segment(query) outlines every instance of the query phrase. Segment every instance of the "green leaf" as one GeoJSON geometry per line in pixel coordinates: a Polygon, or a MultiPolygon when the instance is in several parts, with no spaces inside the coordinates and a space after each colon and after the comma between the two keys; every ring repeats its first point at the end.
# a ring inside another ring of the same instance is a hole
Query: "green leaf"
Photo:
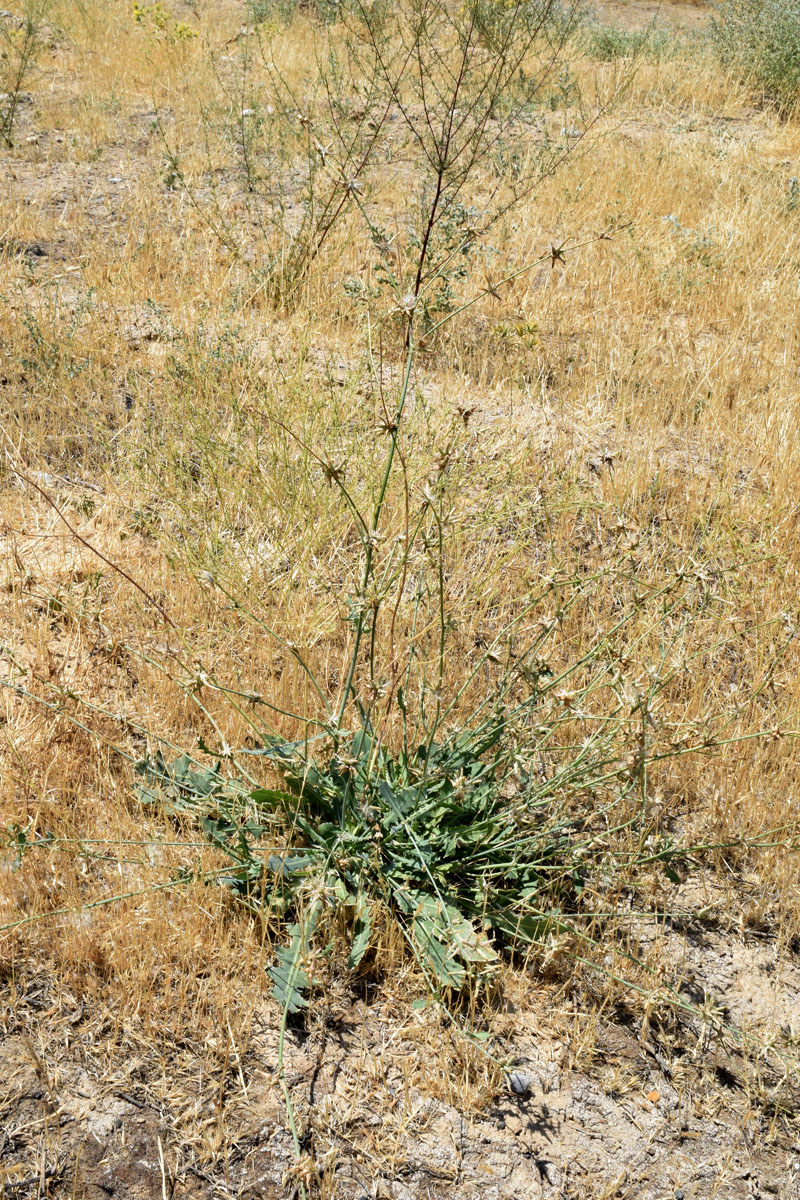
{"type": "Polygon", "coordinates": [[[293,1014],[307,1007],[308,1001],[306,994],[312,985],[312,979],[309,972],[310,944],[323,907],[317,900],[302,921],[291,926],[288,931],[292,939],[289,945],[279,947],[276,953],[277,963],[268,969],[268,974],[273,984],[273,992],[278,1003],[284,1011],[293,1014]]]}
{"type": "Polygon", "coordinates": [[[260,806],[280,809],[288,806],[292,808],[296,807],[297,801],[297,797],[289,793],[273,789],[257,788],[249,793],[249,798],[260,806]]]}
{"type": "Polygon", "coordinates": [[[235,791],[237,785],[227,785],[220,773],[221,763],[212,768],[194,767],[188,755],[182,755],[167,765],[160,750],[153,756],[135,763],[135,772],[151,786],[140,785],[137,789],[139,800],[146,805],[157,805],[173,812],[182,812],[196,808],[199,802],[224,792],[227,786],[235,791]]]}
{"type": "Polygon", "coordinates": [[[349,969],[357,967],[363,958],[369,945],[371,936],[371,914],[369,904],[364,895],[360,894],[357,901],[353,940],[347,964],[349,969]]]}
{"type": "Polygon", "coordinates": [[[288,855],[280,855],[270,854],[267,859],[266,866],[272,873],[280,877],[291,877],[305,871],[316,862],[315,856],[308,854],[288,855]]]}
{"type": "Polygon", "coordinates": [[[305,949],[301,931],[296,924],[289,928],[294,934],[293,940],[288,947],[282,946],[277,949],[277,964],[267,970],[273,984],[273,992],[276,1000],[283,1010],[293,1014],[307,1007],[308,1002],[306,994],[310,986],[309,973],[303,965],[305,949]]]}
{"type": "Polygon", "coordinates": [[[550,918],[544,915],[527,914],[521,915],[507,911],[505,912],[492,912],[486,915],[492,927],[512,943],[530,943],[542,941],[550,930],[551,922],[550,918]]]}
{"type": "Polygon", "coordinates": [[[457,908],[429,895],[422,895],[412,922],[412,934],[428,967],[442,986],[460,989],[466,981],[467,974],[496,967],[498,956],[485,934],[474,927],[457,908]]]}

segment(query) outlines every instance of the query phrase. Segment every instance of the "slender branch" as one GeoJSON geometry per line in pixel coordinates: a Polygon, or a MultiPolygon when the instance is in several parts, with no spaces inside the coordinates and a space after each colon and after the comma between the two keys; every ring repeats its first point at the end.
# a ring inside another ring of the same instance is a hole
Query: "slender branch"
{"type": "Polygon", "coordinates": [[[106,555],[76,530],[57,503],[41,485],[12,462],[9,467],[18,478],[36,491],[54,511],[77,541],[133,586],[159,614],[168,626],[178,633],[178,627],[158,600],[140,583],[122,567],[106,555]]]}

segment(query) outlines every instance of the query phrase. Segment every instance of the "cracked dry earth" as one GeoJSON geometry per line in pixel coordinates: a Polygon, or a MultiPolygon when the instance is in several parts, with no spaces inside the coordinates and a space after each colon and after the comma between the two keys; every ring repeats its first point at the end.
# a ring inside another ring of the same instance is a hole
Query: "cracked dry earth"
{"type": "MultiPolygon", "coordinates": [[[[542,989],[537,1003],[507,1004],[493,1049],[515,1059],[528,1091],[516,1096],[506,1080],[459,1106],[459,1047],[464,1048],[430,1010],[411,1014],[385,1001],[368,1004],[329,1000],[312,1011],[308,1032],[288,1031],[284,1074],[290,1090],[304,1163],[314,1168],[312,1195],[350,1200],[505,1200],[509,1198],[635,1197],[639,1200],[763,1200],[800,1198],[800,1081],[791,1074],[770,1080],[733,1048],[707,1042],[694,1018],[679,1019],[668,1035],[652,1024],[643,1039],[634,1023],[600,1021],[592,1033],[592,1049],[580,1054],[580,1002],[559,1003],[542,989]]],[[[109,1050],[110,1017],[98,1024],[85,1002],[40,982],[4,1006],[0,1069],[0,1196],[72,1197],[76,1200],[247,1197],[279,1198],[299,1195],[299,1179],[278,1076],[278,1009],[267,999],[256,1003],[246,1048],[231,1046],[221,1030],[217,1068],[210,1068],[206,1048],[176,1042],[158,1046],[122,1029],[109,1050]]],[[[795,1029],[800,1015],[800,958],[766,938],[736,938],[695,922],[690,930],[665,935],[688,988],[752,1029],[795,1029]]]]}

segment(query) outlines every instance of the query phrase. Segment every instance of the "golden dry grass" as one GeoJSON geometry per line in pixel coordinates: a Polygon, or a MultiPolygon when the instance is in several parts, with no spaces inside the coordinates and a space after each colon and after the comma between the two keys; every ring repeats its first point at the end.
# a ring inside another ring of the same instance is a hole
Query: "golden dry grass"
{"type": "MultiPolygon", "coordinates": [[[[255,1011],[277,1023],[263,968],[272,951],[252,923],[217,888],[167,885],[176,870],[213,871],[220,863],[191,826],[178,830],[139,809],[130,764],[159,739],[181,751],[199,743],[247,747],[263,728],[258,695],[280,710],[310,712],[316,703],[292,655],[264,631],[267,624],[301,649],[332,696],[339,694],[347,655],[341,616],[353,568],[353,540],[337,491],[285,426],[342,469],[359,500],[370,495],[382,456],[380,391],[366,361],[364,327],[342,289],[346,280],[374,281],[374,252],[352,218],[312,271],[294,308],[275,308],[209,230],[201,201],[209,167],[219,170],[227,220],[247,258],[260,248],[221,147],[203,148],[198,107],[216,93],[208,50],[234,50],[242,10],[231,2],[179,13],[200,35],[171,47],[148,35],[123,2],[61,6],[13,146],[0,161],[0,396],[4,461],[0,507],[3,566],[0,828],[52,840],[1,866],[2,982],[10,1001],[36,972],[98,1011],[97,1054],[110,1063],[136,1044],[152,1078],[170,1071],[182,1039],[205,1048],[210,1071],[249,1039],[255,1011]],[[171,186],[156,114],[191,189],[171,186]]],[[[448,451],[447,601],[455,616],[448,682],[462,678],[515,602],[549,570],[610,572],[570,627],[568,651],[579,654],[613,610],[618,566],[655,585],[680,568],[694,571],[709,595],[694,612],[686,647],[698,655],[691,677],[669,695],[663,721],[704,723],[742,702],[729,736],[763,735],[674,761],[653,776],[654,799],[681,838],[729,845],[705,861],[715,916],[732,935],[753,928],[796,950],[800,929],[796,846],[800,654],[790,635],[798,619],[798,276],[800,215],[788,200],[800,153],[800,125],[762,110],[702,55],[642,63],[591,139],[515,214],[485,265],[495,278],[566,240],[565,263],[543,264],[474,307],[421,354],[405,445],[408,477],[419,490],[448,451]],[[699,653],[741,630],[741,649],[699,653]],[[759,837],[772,847],[758,853],[742,843],[759,837]]],[[[499,1080],[482,1059],[458,1064],[464,1048],[439,1046],[433,1068],[420,1052],[413,1086],[452,1103],[483,1105],[499,1080]]],[[[401,1026],[421,984],[387,931],[381,999],[401,1026]]],[[[235,1135],[234,1112],[186,1116],[186,1144],[215,1162],[235,1135]]],[[[395,167],[380,191],[383,217],[402,267],[409,181],[395,167]]],[[[313,26],[299,15],[273,47],[287,76],[300,79],[313,26]]],[[[616,68],[578,57],[572,67],[589,93],[610,95],[616,68]]],[[[535,1012],[542,986],[517,970],[504,985],[521,1009],[535,1012]]],[[[388,327],[381,378],[396,386],[400,364],[397,324],[388,327]]],[[[380,652],[388,664],[412,636],[384,625],[380,652]]],[[[553,986],[568,990],[581,973],[569,959],[552,964],[553,986]]],[[[403,494],[390,493],[389,529],[402,529],[403,494]]],[[[586,1004],[619,1002],[584,985],[586,1004]]],[[[660,630],[650,629],[643,653],[658,654],[660,630]]],[[[292,736],[296,725],[273,714],[272,727],[292,736]]]]}

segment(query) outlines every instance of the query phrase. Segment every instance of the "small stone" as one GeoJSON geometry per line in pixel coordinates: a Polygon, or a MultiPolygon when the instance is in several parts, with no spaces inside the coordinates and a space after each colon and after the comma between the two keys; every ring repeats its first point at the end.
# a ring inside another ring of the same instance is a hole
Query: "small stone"
{"type": "Polygon", "coordinates": [[[514,1071],[509,1077],[509,1081],[510,1087],[513,1093],[518,1096],[525,1096],[530,1092],[531,1084],[530,1078],[526,1073],[514,1071]]]}
{"type": "Polygon", "coordinates": [[[674,1193],[675,1200],[684,1200],[684,1194],[683,1189],[677,1188],[674,1193]]]}

